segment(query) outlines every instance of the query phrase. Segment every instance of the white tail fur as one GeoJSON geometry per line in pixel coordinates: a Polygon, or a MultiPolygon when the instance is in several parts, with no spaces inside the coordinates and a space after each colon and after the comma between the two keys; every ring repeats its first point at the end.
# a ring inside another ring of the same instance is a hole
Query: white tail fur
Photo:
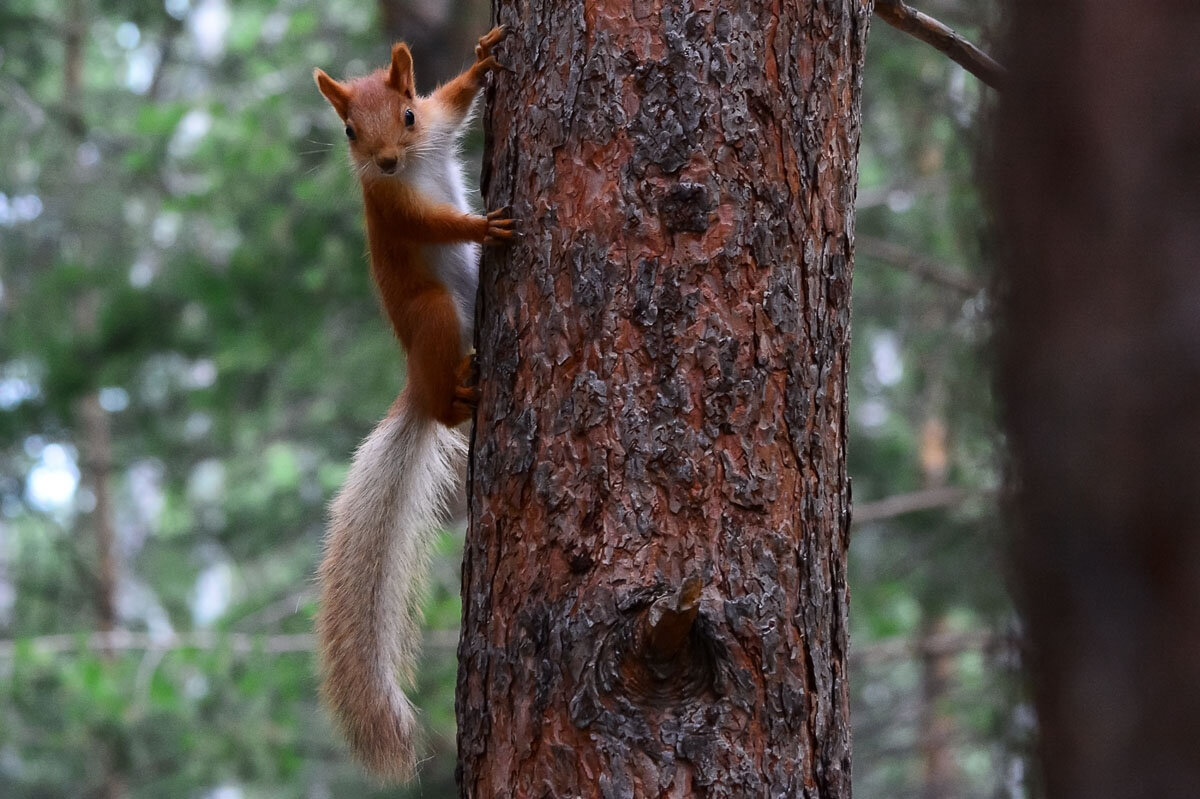
{"type": "Polygon", "coordinates": [[[332,507],[324,557],[319,572],[322,596],[315,626],[322,660],[323,695],[346,733],[355,754],[369,770],[387,779],[406,780],[415,769],[417,725],[414,710],[400,685],[411,686],[420,642],[420,597],[427,569],[429,542],[444,517],[448,497],[462,476],[467,446],[464,434],[414,412],[403,393],[388,414],[358,448],[347,478],[332,507]]]}

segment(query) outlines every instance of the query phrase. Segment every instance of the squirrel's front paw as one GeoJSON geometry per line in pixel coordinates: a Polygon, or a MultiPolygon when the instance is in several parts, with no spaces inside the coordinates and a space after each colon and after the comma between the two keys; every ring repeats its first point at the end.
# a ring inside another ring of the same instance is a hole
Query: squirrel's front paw
{"type": "Polygon", "coordinates": [[[507,26],[502,25],[494,28],[479,39],[475,51],[477,60],[476,67],[484,71],[489,71],[502,68],[492,53],[492,48],[502,40],[507,34],[507,26]]]}
{"type": "Polygon", "coordinates": [[[496,245],[510,242],[515,237],[515,221],[511,216],[509,207],[490,211],[486,216],[486,231],[483,243],[487,245],[496,245]]]}

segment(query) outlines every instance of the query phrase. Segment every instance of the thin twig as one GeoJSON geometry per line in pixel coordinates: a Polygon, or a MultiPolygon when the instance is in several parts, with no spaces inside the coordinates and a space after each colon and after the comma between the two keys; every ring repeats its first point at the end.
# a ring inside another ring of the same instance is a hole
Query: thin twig
{"type": "Polygon", "coordinates": [[[7,94],[12,100],[14,105],[18,106],[29,117],[31,129],[36,130],[46,123],[47,111],[35,101],[21,85],[15,81],[7,81],[7,94]]]}
{"type": "Polygon", "coordinates": [[[910,273],[922,279],[954,290],[968,296],[976,296],[983,288],[983,284],[929,257],[911,250],[904,246],[878,238],[856,234],[855,239],[855,249],[858,254],[882,261],[889,265],[910,273]]]}
{"type": "Polygon", "coordinates": [[[912,8],[901,0],[876,0],[875,13],[888,24],[934,47],[992,88],[1001,89],[1006,81],[1006,69],[979,48],[939,21],[912,8]]]}
{"type": "Polygon", "coordinates": [[[968,490],[954,487],[943,487],[892,496],[873,502],[856,505],[852,513],[852,524],[859,525],[881,521],[919,511],[951,507],[960,504],[972,494],[968,490]]]}
{"type": "Polygon", "coordinates": [[[850,658],[853,665],[874,665],[911,658],[921,655],[948,656],[971,652],[998,652],[1017,646],[1017,640],[1014,633],[983,629],[958,632],[943,632],[922,638],[918,637],[898,636],[851,649],[850,658]]]}
{"type": "Polygon", "coordinates": [[[315,639],[309,634],[288,634],[260,636],[237,633],[225,633],[202,631],[161,636],[117,629],[111,632],[94,632],[86,634],[58,634],[11,641],[0,641],[0,660],[12,659],[18,646],[27,646],[35,653],[43,655],[55,655],[81,650],[101,652],[158,650],[211,650],[227,647],[236,654],[247,654],[257,651],[272,654],[312,651],[315,639]]]}
{"type": "Polygon", "coordinates": [[[949,185],[944,172],[940,172],[915,180],[903,181],[892,185],[869,187],[859,187],[855,201],[856,213],[883,206],[891,206],[894,197],[907,195],[911,197],[942,196],[947,192],[949,185]]]}
{"type": "MultiPolygon", "coordinates": [[[[118,652],[201,650],[206,651],[225,648],[240,656],[257,652],[273,655],[313,652],[316,639],[309,633],[264,635],[230,632],[205,631],[160,635],[118,629],[109,633],[99,632],[55,634],[11,640],[0,640],[0,661],[8,661],[14,657],[17,649],[27,647],[36,655],[51,656],[80,651],[118,652]]],[[[426,630],[423,648],[441,653],[453,652],[458,643],[458,629],[426,630]]]]}
{"type": "Polygon", "coordinates": [[[242,629],[268,628],[277,625],[282,621],[298,614],[303,605],[315,599],[316,593],[314,589],[308,588],[281,598],[254,612],[238,620],[235,625],[242,629]]]}

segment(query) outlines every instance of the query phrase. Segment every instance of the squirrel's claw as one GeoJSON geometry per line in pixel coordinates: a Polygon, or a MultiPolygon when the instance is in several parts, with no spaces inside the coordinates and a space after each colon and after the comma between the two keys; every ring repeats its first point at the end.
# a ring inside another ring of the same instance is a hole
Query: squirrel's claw
{"type": "Polygon", "coordinates": [[[477,67],[485,71],[500,70],[505,69],[492,54],[491,49],[507,35],[508,30],[507,26],[502,25],[496,27],[479,39],[475,51],[477,62],[477,67]]]}
{"type": "Polygon", "coordinates": [[[495,245],[507,243],[515,237],[516,220],[510,217],[511,210],[508,206],[486,213],[487,225],[484,241],[484,245],[495,245]]]}
{"type": "Polygon", "coordinates": [[[456,375],[459,387],[465,387],[476,386],[478,383],[478,365],[476,353],[472,352],[464,357],[460,362],[456,371],[456,375]]]}
{"type": "Polygon", "coordinates": [[[454,397],[453,402],[463,406],[473,411],[478,406],[481,395],[481,390],[476,386],[460,386],[455,388],[454,397]]]}
{"type": "Polygon", "coordinates": [[[485,58],[481,58],[477,63],[477,67],[482,70],[487,72],[501,70],[508,71],[497,60],[494,56],[488,56],[485,58]]]}
{"type": "Polygon", "coordinates": [[[499,25],[483,36],[479,38],[476,50],[477,54],[482,50],[486,55],[490,50],[490,48],[504,39],[508,32],[508,27],[505,25],[499,25]]]}

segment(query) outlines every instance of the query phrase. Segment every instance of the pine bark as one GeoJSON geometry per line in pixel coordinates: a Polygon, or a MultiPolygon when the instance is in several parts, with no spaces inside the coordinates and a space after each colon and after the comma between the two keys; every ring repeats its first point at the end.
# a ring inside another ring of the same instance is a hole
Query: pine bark
{"type": "Polygon", "coordinates": [[[1056,797],[1195,797],[1200,785],[1200,434],[1200,61],[1200,14],[1191,0],[1153,0],[1127,4],[1085,0],[1014,2],[1009,55],[1014,77],[1002,103],[997,162],[998,207],[1005,253],[1000,381],[1016,476],[1014,577],[1026,625],[1047,794],[1056,797]]]}
{"type": "Polygon", "coordinates": [[[831,3],[499,1],[496,16],[511,29],[489,98],[483,187],[487,207],[510,206],[522,229],[519,243],[484,256],[477,332],[482,393],[472,457],[471,516],[463,568],[463,627],[457,704],[462,797],[850,796],[850,743],[846,678],[847,630],[846,553],[850,499],[846,468],[846,370],[862,58],[869,17],[867,0],[831,3]]]}

